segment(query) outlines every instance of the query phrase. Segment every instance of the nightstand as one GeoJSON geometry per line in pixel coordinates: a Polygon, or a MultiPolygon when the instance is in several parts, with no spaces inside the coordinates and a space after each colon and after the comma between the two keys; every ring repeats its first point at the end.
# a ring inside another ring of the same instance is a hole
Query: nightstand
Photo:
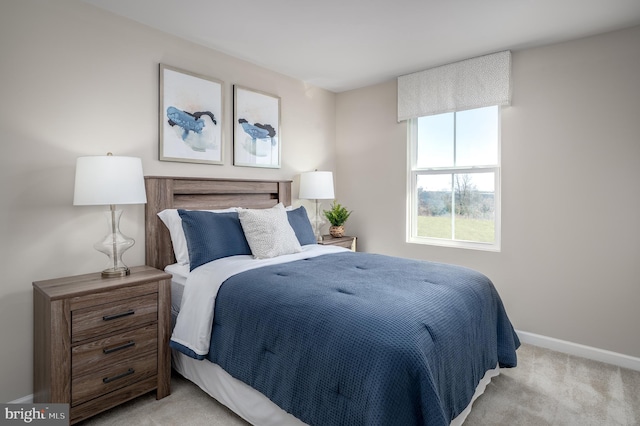
{"type": "Polygon", "coordinates": [[[157,400],[170,394],[170,285],[171,275],[148,266],[131,267],[131,275],[113,278],[102,278],[100,273],[88,274],[42,281],[33,282],[34,320],[34,403],[70,403],[70,425],[155,389],[157,400]]]}
{"type": "Polygon", "coordinates": [[[350,236],[345,236],[336,238],[329,235],[322,235],[322,241],[319,241],[318,244],[327,245],[335,245],[347,248],[353,251],[356,251],[356,237],[350,236]]]}

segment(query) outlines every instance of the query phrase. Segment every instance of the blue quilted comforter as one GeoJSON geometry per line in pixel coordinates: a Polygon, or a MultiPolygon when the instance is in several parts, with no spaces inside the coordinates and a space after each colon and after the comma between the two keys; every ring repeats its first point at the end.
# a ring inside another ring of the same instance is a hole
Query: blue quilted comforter
{"type": "Polygon", "coordinates": [[[477,385],[487,370],[496,366],[515,367],[519,342],[497,293],[489,279],[476,271],[456,266],[363,253],[344,252],[260,268],[240,273],[226,280],[218,292],[208,359],[218,364],[234,377],[257,389],[286,411],[311,425],[448,425],[469,403],[477,385]]]}

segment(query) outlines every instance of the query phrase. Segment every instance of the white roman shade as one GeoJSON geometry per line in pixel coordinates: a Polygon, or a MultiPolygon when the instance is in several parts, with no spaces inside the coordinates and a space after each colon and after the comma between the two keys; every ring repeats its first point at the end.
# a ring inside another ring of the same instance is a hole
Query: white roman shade
{"type": "Polygon", "coordinates": [[[398,77],[398,121],[424,116],[496,105],[509,105],[511,100],[511,51],[504,51],[497,53],[473,58],[398,77]]]}

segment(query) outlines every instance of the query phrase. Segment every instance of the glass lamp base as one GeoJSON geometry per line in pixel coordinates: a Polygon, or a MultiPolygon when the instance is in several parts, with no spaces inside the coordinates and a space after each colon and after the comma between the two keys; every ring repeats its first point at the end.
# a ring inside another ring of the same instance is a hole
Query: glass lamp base
{"type": "Polygon", "coordinates": [[[324,219],[324,215],[320,213],[320,204],[318,200],[315,200],[315,214],[313,219],[314,229],[314,233],[316,237],[316,241],[320,243],[324,238],[321,231],[323,227],[326,223],[324,219]]]}
{"type": "Polygon", "coordinates": [[[103,270],[101,274],[102,278],[107,278],[120,277],[130,275],[130,271],[128,267],[124,266],[126,267],[121,267],[114,269],[115,268],[110,268],[103,270]]]}
{"type": "Polygon", "coordinates": [[[125,276],[130,274],[130,269],[122,262],[122,256],[125,251],[134,245],[135,241],[133,239],[122,234],[119,229],[119,224],[122,210],[115,210],[115,206],[112,205],[110,209],[107,213],[107,220],[109,228],[109,233],[101,240],[94,244],[94,248],[108,256],[109,259],[108,268],[102,271],[102,278],[120,277],[125,276]]]}

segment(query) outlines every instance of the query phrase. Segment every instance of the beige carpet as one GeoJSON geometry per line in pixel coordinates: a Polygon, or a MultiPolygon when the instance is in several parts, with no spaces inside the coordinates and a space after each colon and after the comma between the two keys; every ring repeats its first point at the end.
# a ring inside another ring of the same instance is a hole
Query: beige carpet
{"type": "MultiPolygon", "coordinates": [[[[472,412],[463,425],[467,426],[503,425],[516,426],[559,426],[574,425],[579,426],[640,425],[640,372],[621,368],[528,345],[524,345],[518,350],[519,366],[513,369],[502,369],[500,375],[492,380],[485,392],[474,404],[472,412]]],[[[159,401],[151,394],[142,397],[81,423],[82,426],[130,426],[134,425],[231,426],[248,424],[191,383],[175,374],[172,380],[172,395],[159,401]]]]}

